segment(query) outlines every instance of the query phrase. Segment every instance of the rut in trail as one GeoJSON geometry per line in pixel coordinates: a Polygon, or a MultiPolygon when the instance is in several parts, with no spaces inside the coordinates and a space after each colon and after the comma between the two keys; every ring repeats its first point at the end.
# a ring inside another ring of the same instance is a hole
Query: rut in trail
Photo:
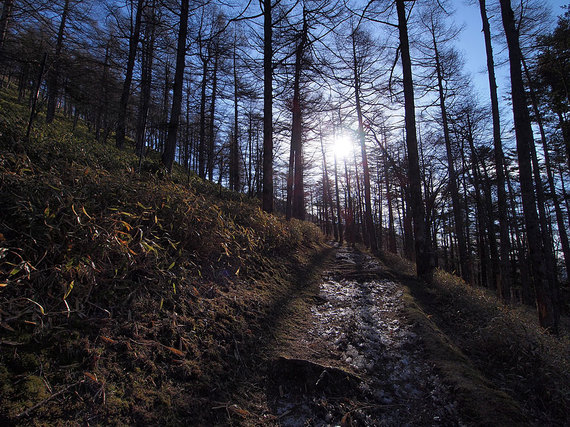
{"type": "Polygon", "coordinates": [[[349,248],[337,248],[335,262],[326,271],[311,310],[311,320],[307,329],[298,333],[284,357],[278,362],[275,377],[274,410],[281,426],[367,425],[460,425],[452,392],[442,382],[431,365],[426,360],[421,339],[405,317],[403,285],[383,277],[381,264],[370,256],[349,248]]]}

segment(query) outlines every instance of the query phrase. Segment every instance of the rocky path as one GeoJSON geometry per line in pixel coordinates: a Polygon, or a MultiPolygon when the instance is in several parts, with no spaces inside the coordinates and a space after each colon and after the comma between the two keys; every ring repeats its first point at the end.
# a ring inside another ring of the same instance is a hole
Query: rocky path
{"type": "Polygon", "coordinates": [[[456,425],[460,423],[451,391],[443,383],[425,356],[421,339],[414,331],[414,327],[406,318],[404,306],[404,291],[402,285],[384,277],[381,264],[370,256],[347,247],[337,248],[334,262],[328,266],[310,308],[310,320],[298,328],[275,364],[270,401],[278,424],[285,426],[361,425],[366,426],[389,425],[456,425]]]}

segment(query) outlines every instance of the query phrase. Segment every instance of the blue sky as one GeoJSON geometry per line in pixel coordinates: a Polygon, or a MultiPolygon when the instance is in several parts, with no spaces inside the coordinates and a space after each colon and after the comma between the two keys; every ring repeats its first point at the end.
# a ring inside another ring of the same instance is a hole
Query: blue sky
{"type": "MultiPolygon", "coordinates": [[[[472,75],[473,81],[481,97],[488,97],[489,90],[486,69],[486,58],[483,34],[480,14],[478,5],[472,4],[470,6],[468,0],[457,0],[455,6],[457,9],[458,25],[463,24],[465,27],[459,42],[459,50],[463,53],[466,64],[466,70],[472,75]]],[[[552,22],[548,24],[554,27],[557,21],[557,17],[564,12],[561,8],[561,6],[570,4],[569,0],[544,0],[544,3],[550,7],[552,11],[552,22]]],[[[508,91],[508,66],[501,66],[498,71],[497,84],[499,88],[500,96],[505,95],[508,91]]],[[[499,46],[494,42],[494,51],[496,57],[499,52],[499,46]]],[[[498,29],[492,27],[492,32],[497,35],[498,29]]]]}

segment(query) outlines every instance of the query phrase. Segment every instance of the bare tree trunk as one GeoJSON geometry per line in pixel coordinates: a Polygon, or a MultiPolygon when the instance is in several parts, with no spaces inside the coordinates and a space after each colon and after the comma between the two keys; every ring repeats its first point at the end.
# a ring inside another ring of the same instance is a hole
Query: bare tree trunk
{"type": "Polygon", "coordinates": [[[155,6],[153,2],[150,18],[149,16],[150,21],[147,25],[143,50],[141,84],[141,97],[137,123],[136,136],[136,152],[139,156],[141,160],[144,155],[144,151],[146,132],[147,119],[150,106],[152,83],[152,73],[154,54],[155,36],[156,32],[155,17],[155,6]]]}
{"type": "Polygon", "coordinates": [[[43,76],[46,66],[47,57],[47,53],[44,53],[42,59],[39,72],[36,83],[31,105],[29,119],[26,134],[26,140],[29,140],[34,119],[35,119],[36,111],[37,100],[39,95],[40,90],[43,76]]]}
{"type": "Polygon", "coordinates": [[[436,71],[438,83],[439,100],[442,118],[443,130],[447,156],[447,160],[449,175],[449,190],[451,194],[455,226],[455,233],[457,237],[461,270],[461,277],[468,283],[472,284],[471,262],[468,255],[465,237],[464,216],[462,207],[460,201],[455,168],[451,143],[447,111],[445,100],[445,93],[443,85],[443,78],[438,47],[434,32],[432,32],[432,39],[434,48],[436,65],[436,71]]]}
{"type": "Polygon", "coordinates": [[[130,95],[131,85],[136,55],[137,47],[139,42],[143,8],[144,8],[144,0],[138,0],[134,26],[130,35],[129,44],[129,52],[127,60],[127,67],[120,100],[116,128],[116,144],[117,148],[122,149],[125,141],[127,108],[130,95]]]}
{"type": "Polygon", "coordinates": [[[156,142],[154,149],[159,152],[163,151],[164,147],[166,143],[168,121],[170,101],[171,75],[170,77],[170,63],[166,61],[165,68],[164,83],[162,103],[161,118],[160,122],[159,127],[158,137],[155,142],[156,142]]]}
{"type": "Polygon", "coordinates": [[[204,179],[206,176],[206,100],[207,78],[208,65],[209,57],[203,57],[201,54],[202,66],[202,78],[201,87],[200,110],[199,147],[198,158],[199,166],[199,177],[204,179]]]}
{"type": "Polygon", "coordinates": [[[345,216],[346,226],[346,241],[353,246],[355,245],[355,234],[354,213],[352,196],[351,191],[350,175],[349,175],[346,158],[345,157],[344,161],[346,188],[347,193],[346,196],[345,216]]]}
{"type": "Polygon", "coordinates": [[[53,64],[51,68],[49,68],[47,83],[48,83],[48,99],[46,115],[46,123],[52,123],[55,117],[58,95],[59,97],[59,85],[60,61],[61,51],[63,47],[63,41],[65,29],[70,7],[70,0],[65,0],[63,11],[58,32],[55,51],[53,59],[53,64]]]}
{"type": "Polygon", "coordinates": [[[406,139],[408,160],[408,168],[410,201],[414,222],[416,265],[418,277],[429,283],[433,277],[433,265],[429,235],[426,231],[425,216],[425,208],[423,203],[421,187],[421,175],[419,161],[415,114],[415,105],[413,83],[407,26],[407,20],[404,0],[396,0],[396,4],[398,16],[401,55],[402,60],[405,106],[406,139]]]}
{"type": "Polygon", "coordinates": [[[358,70],[358,64],[356,52],[356,42],[354,32],[352,38],[353,58],[354,88],[356,107],[358,122],[358,133],[361,150],[362,165],[363,169],[364,187],[365,217],[366,232],[367,234],[365,241],[367,241],[370,248],[374,253],[378,252],[378,242],[376,236],[375,228],[372,215],[372,209],[370,183],[370,174],[367,156],[365,140],[360,94],[360,76],[358,70]]]}
{"type": "Polygon", "coordinates": [[[272,103],[273,73],[272,57],[273,53],[272,42],[272,5],[271,0],[263,0],[264,28],[264,127],[263,150],[263,191],[262,204],[263,210],[270,213],[273,212],[273,142],[272,103]]]}
{"type": "Polygon", "coordinates": [[[207,161],[208,177],[209,181],[213,181],[213,172],[215,161],[215,112],[217,92],[219,57],[220,55],[218,42],[216,42],[214,48],[214,63],[212,79],[212,88],[210,109],[209,136],[207,161]]]}
{"type": "Polygon", "coordinates": [[[555,286],[550,277],[545,260],[544,242],[537,213],[537,207],[533,184],[531,160],[531,144],[534,144],[530,118],[527,106],[521,67],[521,55],[518,30],[515,25],[514,14],[509,0],[500,0],[502,17],[509,54],[513,109],[519,167],[520,181],[524,215],[528,241],[533,281],[536,294],[539,320],[542,327],[547,329],[554,334],[559,334],[559,314],[554,292],[555,286]]]}
{"type": "Polygon", "coordinates": [[[0,17],[0,63],[3,59],[3,50],[8,30],[10,24],[12,19],[12,11],[14,3],[14,0],[4,0],[4,3],[1,16],[0,17]]]}
{"type": "Polygon", "coordinates": [[[239,144],[239,117],[238,112],[239,90],[239,86],[237,64],[237,37],[234,37],[233,65],[234,89],[234,134],[232,139],[230,142],[230,173],[229,179],[230,189],[236,191],[240,191],[239,144]]]}
{"type": "MultiPolygon", "coordinates": [[[[541,112],[538,107],[538,102],[529,71],[523,56],[522,62],[529,87],[529,91],[531,98],[535,119],[539,127],[541,138],[544,159],[551,196],[553,202],[556,215],[559,235],[563,251],[567,277],[570,277],[570,245],[564,221],[564,217],[561,209],[554,181],[554,176],[552,170],[551,164],[541,112]]],[[[537,158],[536,155],[532,157],[537,158]]]]}
{"type": "Polygon", "coordinates": [[[497,188],[498,210],[500,241],[500,277],[496,284],[500,296],[504,302],[508,302],[510,295],[510,245],[510,238],[508,230],[507,199],[505,187],[504,158],[501,137],[500,117],[495,70],[489,21],[487,16],[485,0],[479,0],[480,9],[485,40],[487,63],[490,91],[493,126],[493,133],[495,164],[497,177],[497,188]]]}
{"type": "Polygon", "coordinates": [[[164,151],[162,155],[162,161],[170,174],[176,154],[177,139],[182,103],[183,84],[184,78],[186,50],[186,42],[188,30],[189,6],[189,0],[181,0],[179,32],[178,36],[177,49],[176,66],[174,80],[172,106],[169,124],[168,125],[168,133],[164,151]]]}
{"type": "Polygon", "coordinates": [[[292,201],[292,216],[301,220],[305,220],[304,171],[303,146],[303,123],[301,101],[300,84],[301,77],[303,70],[305,49],[308,36],[308,23],[306,17],[306,11],[304,8],[303,13],[303,26],[296,52],[294,83],[293,108],[291,145],[293,150],[294,158],[293,200],[292,201]]]}
{"type": "Polygon", "coordinates": [[[338,182],[337,163],[336,153],[334,156],[334,165],[335,183],[335,187],[336,205],[338,221],[339,243],[341,246],[343,243],[344,236],[343,232],[342,219],[342,214],[340,201],[339,186],[338,182]]]}
{"type": "Polygon", "coordinates": [[[384,177],[386,185],[386,196],[388,207],[388,250],[393,253],[397,253],[396,236],[394,224],[394,218],[392,202],[392,194],[389,177],[388,168],[387,154],[384,150],[384,177]]]}

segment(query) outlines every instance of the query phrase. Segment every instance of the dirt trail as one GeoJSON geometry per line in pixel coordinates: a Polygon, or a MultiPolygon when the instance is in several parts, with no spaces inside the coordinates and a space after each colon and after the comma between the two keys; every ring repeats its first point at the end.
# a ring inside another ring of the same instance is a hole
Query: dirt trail
{"type": "Polygon", "coordinates": [[[453,396],[427,361],[421,339],[414,331],[414,327],[405,316],[402,285],[385,277],[380,263],[370,256],[350,248],[337,248],[334,260],[326,269],[318,290],[318,296],[312,296],[309,319],[295,327],[285,345],[279,349],[280,355],[272,370],[268,401],[279,425],[290,426],[362,425],[366,426],[387,425],[460,425],[453,396]]]}

